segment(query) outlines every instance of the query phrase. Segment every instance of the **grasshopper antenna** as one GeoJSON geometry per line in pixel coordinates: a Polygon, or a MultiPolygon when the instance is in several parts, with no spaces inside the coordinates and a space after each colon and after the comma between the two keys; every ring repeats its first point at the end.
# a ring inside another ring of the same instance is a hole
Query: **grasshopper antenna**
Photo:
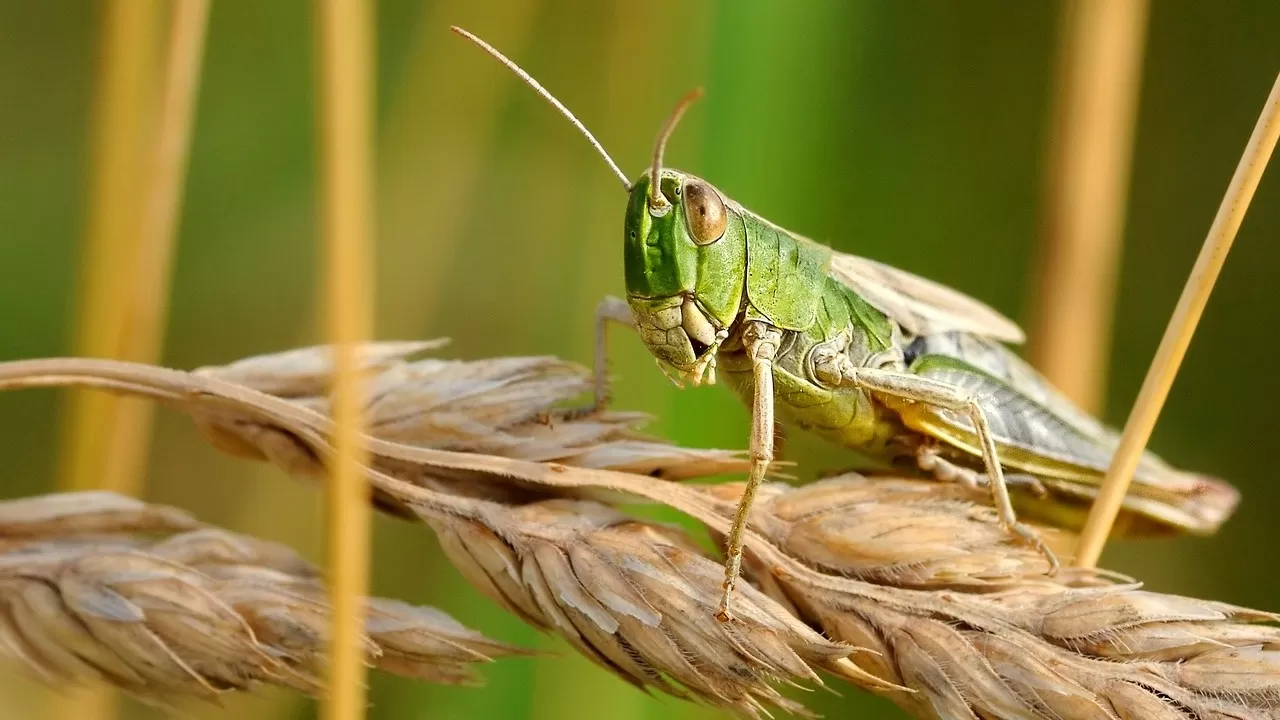
{"type": "Polygon", "coordinates": [[[631,185],[626,176],[606,151],[603,146],[589,130],[556,98],[531,76],[516,64],[490,45],[465,29],[451,25],[451,31],[471,41],[512,71],[571,122],[601,155],[612,171],[620,180],[625,190],[630,191],[631,185]]]}
{"type": "Polygon", "coordinates": [[[663,126],[656,142],[651,169],[648,202],[650,210],[659,214],[664,214],[669,205],[660,192],[659,179],[665,149],[667,142],[686,110],[705,93],[701,87],[694,89],[687,93],[680,99],[663,126]]]}

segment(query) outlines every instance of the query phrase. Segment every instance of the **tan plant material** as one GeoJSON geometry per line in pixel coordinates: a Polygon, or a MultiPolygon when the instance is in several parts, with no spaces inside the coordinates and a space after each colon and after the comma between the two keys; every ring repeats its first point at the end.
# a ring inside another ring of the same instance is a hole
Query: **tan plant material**
{"type": "MultiPolygon", "coordinates": [[[[650,419],[644,413],[608,411],[588,414],[577,404],[593,388],[590,372],[579,365],[550,356],[508,357],[479,360],[408,359],[413,355],[443,347],[447,341],[371,343],[362,351],[362,366],[370,376],[367,409],[370,435],[401,444],[636,473],[671,479],[693,478],[729,472],[744,472],[749,466],[740,452],[686,449],[639,433],[639,427],[650,419]]],[[[328,416],[332,368],[329,349],[320,346],[249,358],[224,366],[200,368],[195,374],[226,381],[285,399],[328,416]]],[[[234,448],[242,429],[220,427],[218,417],[204,416],[197,418],[215,443],[224,442],[234,448]]]]}
{"type": "MultiPolygon", "coordinates": [[[[728,529],[740,486],[675,483],[645,475],[489,454],[437,449],[425,434],[409,444],[369,436],[372,461],[367,473],[384,506],[433,526],[454,563],[474,585],[530,623],[559,633],[602,666],[633,682],[755,716],[771,705],[799,711],[770,681],[815,682],[823,669],[868,690],[888,695],[908,711],[925,718],[1263,718],[1280,716],[1280,630],[1270,625],[1275,616],[1219,603],[1156,593],[1104,572],[1078,569],[1047,576],[1042,556],[1009,541],[978,493],[937,482],[846,475],[799,488],[776,485],[764,487],[747,535],[749,584],[739,590],[740,620],[724,625],[713,619],[721,565],[681,531],[632,518],[592,498],[621,496],[666,505],[699,520],[717,537],[728,529]]],[[[0,388],[73,384],[131,392],[168,401],[219,432],[219,444],[312,476],[332,454],[330,421],[321,407],[283,389],[298,378],[273,378],[275,397],[226,381],[228,369],[194,374],[107,361],[61,359],[0,364],[0,388]]],[[[549,435],[573,427],[574,415],[539,427],[549,435]]],[[[376,374],[401,361],[385,358],[368,366],[376,374]]],[[[310,383],[325,384],[324,369],[313,365],[310,383]]]]}
{"type": "MultiPolygon", "coordinates": [[[[848,476],[794,489],[774,488],[763,500],[757,528],[786,559],[769,549],[753,566],[753,572],[768,575],[767,586],[830,636],[868,650],[851,656],[866,672],[916,692],[886,691],[903,707],[926,718],[1257,718],[1278,716],[1280,704],[1280,628],[1254,623],[1276,621],[1276,616],[1225,604],[1151,592],[1096,572],[1077,570],[1052,577],[1044,576],[1044,559],[1033,550],[1009,544],[986,508],[947,499],[938,501],[928,482],[848,476]]],[[[731,503],[737,499],[732,487],[712,491],[731,503]]]]}
{"type": "MultiPolygon", "coordinates": [[[[108,492],[74,492],[0,503],[0,658],[15,662],[36,678],[59,687],[91,680],[105,682],[152,702],[167,703],[186,696],[214,700],[223,693],[269,682],[313,694],[321,694],[330,612],[317,571],[289,548],[209,527],[177,509],[150,505],[108,492]]],[[[475,683],[472,664],[519,652],[464,627],[439,610],[378,598],[370,599],[362,641],[374,666],[389,672],[440,683],[475,683]]]]}
{"type": "Polygon", "coordinates": [[[439,513],[424,506],[422,515],[436,530],[449,557],[469,581],[499,603],[533,625],[559,633],[592,661],[642,688],[651,686],[680,697],[693,697],[718,706],[759,714],[769,704],[800,713],[804,708],[769,685],[773,679],[822,683],[814,669],[840,671],[851,648],[824,638],[754,588],[744,588],[739,597],[742,607],[738,622],[723,625],[710,619],[718,604],[723,573],[720,563],[707,557],[680,530],[635,520],[602,503],[578,500],[549,500],[516,507],[501,507],[483,502],[482,520],[439,513]]]}

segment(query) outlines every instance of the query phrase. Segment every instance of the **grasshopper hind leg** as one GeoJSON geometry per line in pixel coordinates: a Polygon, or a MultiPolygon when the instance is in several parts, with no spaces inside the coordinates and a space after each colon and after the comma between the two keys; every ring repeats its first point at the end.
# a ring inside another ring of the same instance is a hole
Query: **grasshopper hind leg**
{"type": "Polygon", "coordinates": [[[1049,564],[1051,575],[1059,568],[1058,559],[1034,530],[1018,521],[1012,505],[1005,476],[998,460],[997,450],[986,414],[981,405],[968,391],[947,383],[913,374],[895,371],[870,368],[850,368],[854,384],[873,393],[906,401],[926,404],[966,414],[973,426],[986,470],[987,484],[1001,525],[1012,535],[1041,552],[1049,564]]]}
{"type": "MultiPolygon", "coordinates": [[[[954,463],[944,458],[934,446],[922,445],[915,452],[916,467],[943,482],[955,482],[971,488],[983,488],[988,486],[990,479],[988,475],[954,463]]],[[[1004,476],[1006,486],[1010,488],[1017,487],[1028,491],[1040,498],[1048,497],[1048,490],[1040,480],[1032,475],[1020,473],[1008,474],[1004,476]]]]}

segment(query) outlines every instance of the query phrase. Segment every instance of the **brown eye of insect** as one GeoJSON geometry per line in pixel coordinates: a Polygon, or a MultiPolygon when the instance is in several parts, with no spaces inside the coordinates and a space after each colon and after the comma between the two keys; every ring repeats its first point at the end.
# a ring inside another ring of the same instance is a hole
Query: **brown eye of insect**
{"type": "Polygon", "coordinates": [[[690,180],[685,183],[683,190],[686,224],[694,242],[700,245],[705,245],[715,242],[723,236],[727,225],[727,211],[723,201],[717,192],[704,181],[690,180]]]}

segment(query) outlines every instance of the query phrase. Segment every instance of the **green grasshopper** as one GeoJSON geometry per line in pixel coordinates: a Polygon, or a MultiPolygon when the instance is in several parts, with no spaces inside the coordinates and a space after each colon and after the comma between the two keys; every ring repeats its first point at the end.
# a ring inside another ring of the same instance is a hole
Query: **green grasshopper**
{"type": "MultiPolygon", "coordinates": [[[[774,416],[840,445],[938,479],[988,487],[999,523],[1017,540],[1037,546],[1055,569],[1058,562],[1033,530],[1019,522],[1014,497],[1021,512],[1051,524],[1078,529],[1118,444],[1118,435],[1075,406],[1001,343],[1020,343],[1024,337],[1017,325],[987,306],[950,288],[871,260],[836,251],[780,227],[737,204],[700,177],[662,166],[664,147],[685,109],[701,94],[698,90],[682,99],[659,133],[651,167],[632,183],[583,124],[527,73],[473,34],[453,28],[511,69],[569,120],[600,153],[629,194],[623,235],[627,300],[607,299],[597,311],[596,408],[606,403],[604,332],[608,321],[633,325],[664,371],[677,383],[712,384],[718,367],[752,411],[749,475],[727,540],[724,589],[717,618],[730,619],[730,597],[740,569],[744,533],[753,499],[774,458],[774,416]]],[[[1120,531],[1139,536],[1183,531],[1210,535],[1235,510],[1239,492],[1219,480],[1177,470],[1146,452],[1124,503],[1120,531]]]]}

